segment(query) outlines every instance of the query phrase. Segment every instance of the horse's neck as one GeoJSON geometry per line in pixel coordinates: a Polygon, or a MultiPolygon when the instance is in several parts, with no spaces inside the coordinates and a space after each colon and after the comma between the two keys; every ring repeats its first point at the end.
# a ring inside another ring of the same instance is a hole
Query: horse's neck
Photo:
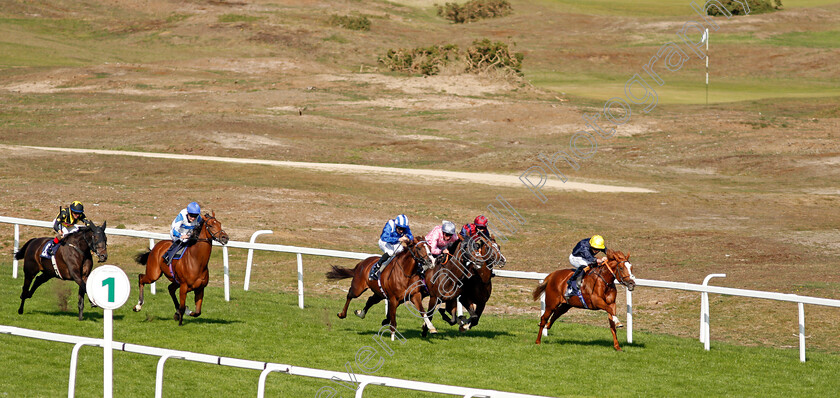
{"type": "Polygon", "coordinates": [[[84,231],[80,231],[76,233],[70,235],[66,241],[66,244],[72,244],[79,248],[83,253],[89,250],[89,246],[85,235],[93,232],[89,230],[84,231]]]}
{"type": "Polygon", "coordinates": [[[600,265],[596,270],[597,274],[601,277],[608,286],[614,284],[615,278],[612,272],[607,265],[600,265]]]}

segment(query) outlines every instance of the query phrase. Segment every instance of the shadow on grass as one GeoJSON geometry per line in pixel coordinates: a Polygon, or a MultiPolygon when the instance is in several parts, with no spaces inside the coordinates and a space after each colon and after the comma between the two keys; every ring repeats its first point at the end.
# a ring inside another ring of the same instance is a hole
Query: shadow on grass
{"type": "MultiPolygon", "coordinates": [[[[399,333],[407,339],[417,338],[416,339],[428,340],[432,343],[434,339],[441,340],[477,338],[486,338],[490,339],[503,336],[512,336],[514,335],[505,331],[485,330],[472,330],[465,332],[460,332],[456,329],[450,330],[444,330],[438,329],[438,333],[434,334],[430,333],[427,337],[423,338],[419,326],[418,328],[402,329],[398,328],[399,333]]],[[[363,330],[355,331],[359,335],[368,335],[377,333],[379,329],[374,330],[363,330]]],[[[388,334],[387,328],[384,335],[388,334]]]]}
{"type": "MultiPolygon", "coordinates": [[[[613,341],[610,339],[586,340],[581,340],[558,337],[553,338],[544,336],[541,342],[544,345],[564,345],[569,344],[583,346],[596,346],[613,348],[613,341]]],[[[619,342],[622,348],[630,347],[639,348],[646,348],[645,344],[636,342],[632,343],[623,342],[619,342]]]]}
{"type": "MultiPolygon", "coordinates": [[[[78,318],[78,311],[52,311],[34,310],[30,313],[58,317],[73,317],[78,318]]],[[[96,312],[95,313],[96,309],[91,310],[87,309],[83,312],[83,320],[102,320],[104,316],[102,312],[96,312]]],[[[114,314],[113,317],[114,320],[121,320],[125,318],[125,315],[120,315],[114,314]]],[[[26,311],[21,315],[26,315],[28,311],[26,311]]]]}

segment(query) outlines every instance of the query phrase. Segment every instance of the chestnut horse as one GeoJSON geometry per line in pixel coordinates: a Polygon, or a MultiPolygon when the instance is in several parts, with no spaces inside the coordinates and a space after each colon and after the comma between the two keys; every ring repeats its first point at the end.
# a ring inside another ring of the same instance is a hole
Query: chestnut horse
{"type": "Polygon", "coordinates": [[[428,243],[420,238],[416,238],[403,245],[405,249],[395,256],[380,274],[381,289],[386,293],[384,297],[377,281],[369,279],[370,268],[379,260],[380,256],[372,256],[359,262],[353,269],[333,265],[331,270],[325,274],[328,279],[335,280],[353,278],[347,294],[345,304],[341,312],[336,315],[341,319],[345,318],[351,300],[358,297],[369,288],[374,294],[367,300],[364,310],[356,311],[356,315],[363,319],[370,307],[387,298],[387,316],[381,325],[390,324],[392,340],[396,330],[396,309],[404,301],[412,303],[422,316],[425,325],[431,325],[422,306],[422,300],[420,276],[416,269],[420,267],[422,272],[426,271],[432,264],[429,254],[428,243]]]}
{"type": "Polygon", "coordinates": [[[201,223],[194,230],[189,240],[190,244],[179,260],[172,260],[171,270],[162,257],[173,243],[169,241],[160,241],[151,250],[139,254],[134,258],[140,265],[146,265],[146,274],[139,274],[139,302],[133,309],[136,313],[141,310],[144,303],[144,285],[157,281],[163,273],[171,282],[168,289],[176,309],[174,319],[179,321],[179,326],[183,326],[183,316],[186,311],[186,296],[189,291],[194,292],[196,310],[187,314],[196,318],[201,314],[204,290],[209,281],[208,265],[212,249],[212,239],[224,245],[230,240],[213,213],[205,213],[201,223]],[[178,300],[175,295],[175,291],[180,288],[178,300]]]}
{"type": "Polygon", "coordinates": [[[615,284],[616,280],[631,292],[635,287],[635,282],[631,270],[631,265],[628,261],[630,256],[618,251],[608,250],[606,251],[607,261],[602,265],[595,266],[583,279],[581,285],[581,293],[586,303],[586,307],[577,296],[573,296],[566,300],[564,296],[567,286],[567,281],[573,275],[573,270],[563,269],[552,272],[533,292],[533,299],[538,300],[545,291],[546,309],[541,318],[536,343],[540,345],[543,329],[550,329],[555,321],[572,307],[606,311],[609,316],[609,321],[615,349],[621,351],[616,334],[616,322],[617,322],[615,301],[617,292],[615,284]]]}
{"type": "Polygon", "coordinates": [[[79,285],[78,302],[79,320],[83,320],[84,299],[87,279],[92,270],[93,266],[91,251],[95,252],[100,263],[107,261],[107,238],[105,234],[106,222],[100,227],[89,221],[76,232],[69,235],[64,239],[55,256],[56,264],[54,268],[51,260],[40,256],[46,243],[54,239],[47,237],[29,239],[15,255],[15,259],[24,260],[24,273],[25,277],[21,295],[21,304],[17,313],[23,314],[25,299],[31,298],[36,289],[45,282],[53,278],[58,278],[62,280],[72,280],[79,285]],[[34,284],[29,288],[34,277],[34,284]],[[35,277],[40,271],[41,274],[35,277]]]}
{"type": "MultiPolygon", "coordinates": [[[[504,266],[506,260],[502,254],[498,245],[493,240],[478,236],[458,245],[454,258],[448,259],[449,263],[458,261],[455,267],[451,266],[447,268],[455,268],[452,273],[456,276],[463,274],[462,278],[458,279],[457,291],[441,295],[435,283],[430,283],[430,307],[437,303],[438,297],[444,298],[445,308],[438,309],[443,319],[452,326],[459,322],[459,330],[463,332],[477,325],[492,291],[492,284],[491,279],[494,266],[504,266]],[[455,321],[455,310],[459,301],[469,312],[470,318],[460,317],[455,321]],[[470,264],[469,268],[460,264],[470,264]],[[458,270],[462,271],[459,275],[458,270]]],[[[446,267],[447,263],[441,266],[446,267]]]]}

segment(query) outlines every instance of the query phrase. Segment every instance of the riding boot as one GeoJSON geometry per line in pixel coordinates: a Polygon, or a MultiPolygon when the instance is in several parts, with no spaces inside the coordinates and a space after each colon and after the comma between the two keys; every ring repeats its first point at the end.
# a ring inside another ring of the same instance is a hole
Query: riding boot
{"type": "Polygon", "coordinates": [[[576,268],[574,273],[569,279],[567,283],[568,288],[565,295],[567,299],[576,293],[574,292],[579,289],[579,276],[583,273],[584,267],[582,266],[577,268],[576,268]]]}
{"type": "Polygon", "coordinates": [[[384,253],[374,266],[372,268],[370,272],[369,278],[372,280],[379,280],[380,274],[380,269],[382,265],[383,264],[387,261],[390,256],[388,253],[384,253]]]}

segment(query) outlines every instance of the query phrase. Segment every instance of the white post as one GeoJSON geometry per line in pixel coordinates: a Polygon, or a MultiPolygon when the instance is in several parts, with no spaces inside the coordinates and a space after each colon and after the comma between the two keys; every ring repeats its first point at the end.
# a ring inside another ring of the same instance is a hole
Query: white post
{"type": "Polygon", "coordinates": [[[113,386],[113,351],[112,347],[113,335],[113,326],[112,309],[104,309],[104,344],[103,348],[104,352],[104,398],[112,398],[113,386]]]}
{"type": "Polygon", "coordinates": [[[705,29],[706,59],[705,58],[706,66],[706,105],[708,105],[708,100],[709,80],[709,57],[708,53],[709,49],[709,33],[708,28],[705,29]]]}
{"type": "Polygon", "coordinates": [[[632,292],[628,289],[626,289],[626,294],[627,308],[626,313],[627,331],[626,329],[627,335],[627,343],[633,343],[633,329],[632,296],[632,292]]]}
{"type": "Polygon", "coordinates": [[[68,398],[74,398],[75,390],[76,371],[78,359],[78,353],[81,347],[87,344],[80,342],[75,344],[72,350],[71,357],[69,377],[68,388],[68,398]]]}
{"type": "MultiPolygon", "coordinates": [[[[699,339],[701,343],[705,343],[705,350],[710,350],[709,339],[709,304],[708,293],[704,291],[701,294],[700,333],[699,339]]],[[[711,279],[717,277],[726,277],[726,274],[709,274],[704,279],[702,284],[705,288],[711,279]]]]}
{"type": "MultiPolygon", "coordinates": [[[[253,248],[247,250],[248,252],[246,266],[246,272],[244,286],[244,290],[247,291],[249,290],[249,283],[250,279],[253,256],[253,248]]],[[[274,232],[271,230],[258,230],[252,234],[250,239],[250,243],[255,243],[256,237],[262,234],[271,234],[274,232]]]]}
{"type": "Polygon", "coordinates": [[[230,301],[230,287],[229,270],[228,247],[223,245],[223,255],[224,277],[224,293],[225,301],[230,301]]]}
{"type": "Polygon", "coordinates": [[[161,356],[158,363],[156,373],[156,383],[155,398],[162,398],[163,378],[163,374],[164,364],[166,360],[172,356],[170,353],[165,355],[161,356]]]}
{"type": "Polygon", "coordinates": [[[262,371],[259,378],[258,387],[258,398],[264,398],[265,385],[266,379],[268,374],[276,371],[289,372],[289,367],[279,367],[278,365],[268,364],[266,368],[262,371]]]}
{"type": "MultiPolygon", "coordinates": [[[[150,289],[152,295],[156,294],[156,282],[154,282],[150,284],[150,289]]],[[[154,239],[150,238],[149,241],[149,246],[150,250],[153,250],[155,243],[154,239]]]]}
{"type": "MultiPolygon", "coordinates": [[[[546,298],[545,292],[543,292],[540,297],[540,301],[541,307],[540,317],[545,313],[546,307],[546,301],[545,296],[546,298]]],[[[543,328],[542,335],[545,337],[549,336],[548,335],[548,330],[547,328],[543,328]]],[[[545,281],[544,280],[540,280],[539,284],[541,284],[545,281]]]]}
{"type": "Polygon", "coordinates": [[[800,356],[800,362],[806,362],[805,351],[805,337],[804,330],[805,326],[804,309],[804,305],[802,302],[798,302],[799,324],[799,334],[800,356]]]}
{"type": "MultiPolygon", "coordinates": [[[[19,247],[19,225],[15,223],[14,228],[14,254],[18,253],[19,247]]],[[[13,278],[17,279],[18,269],[18,261],[13,254],[13,278]]]]}
{"type": "Polygon", "coordinates": [[[299,306],[302,310],[304,307],[304,295],[303,276],[303,272],[302,257],[301,253],[297,253],[297,262],[298,280],[299,302],[299,306]]]}

